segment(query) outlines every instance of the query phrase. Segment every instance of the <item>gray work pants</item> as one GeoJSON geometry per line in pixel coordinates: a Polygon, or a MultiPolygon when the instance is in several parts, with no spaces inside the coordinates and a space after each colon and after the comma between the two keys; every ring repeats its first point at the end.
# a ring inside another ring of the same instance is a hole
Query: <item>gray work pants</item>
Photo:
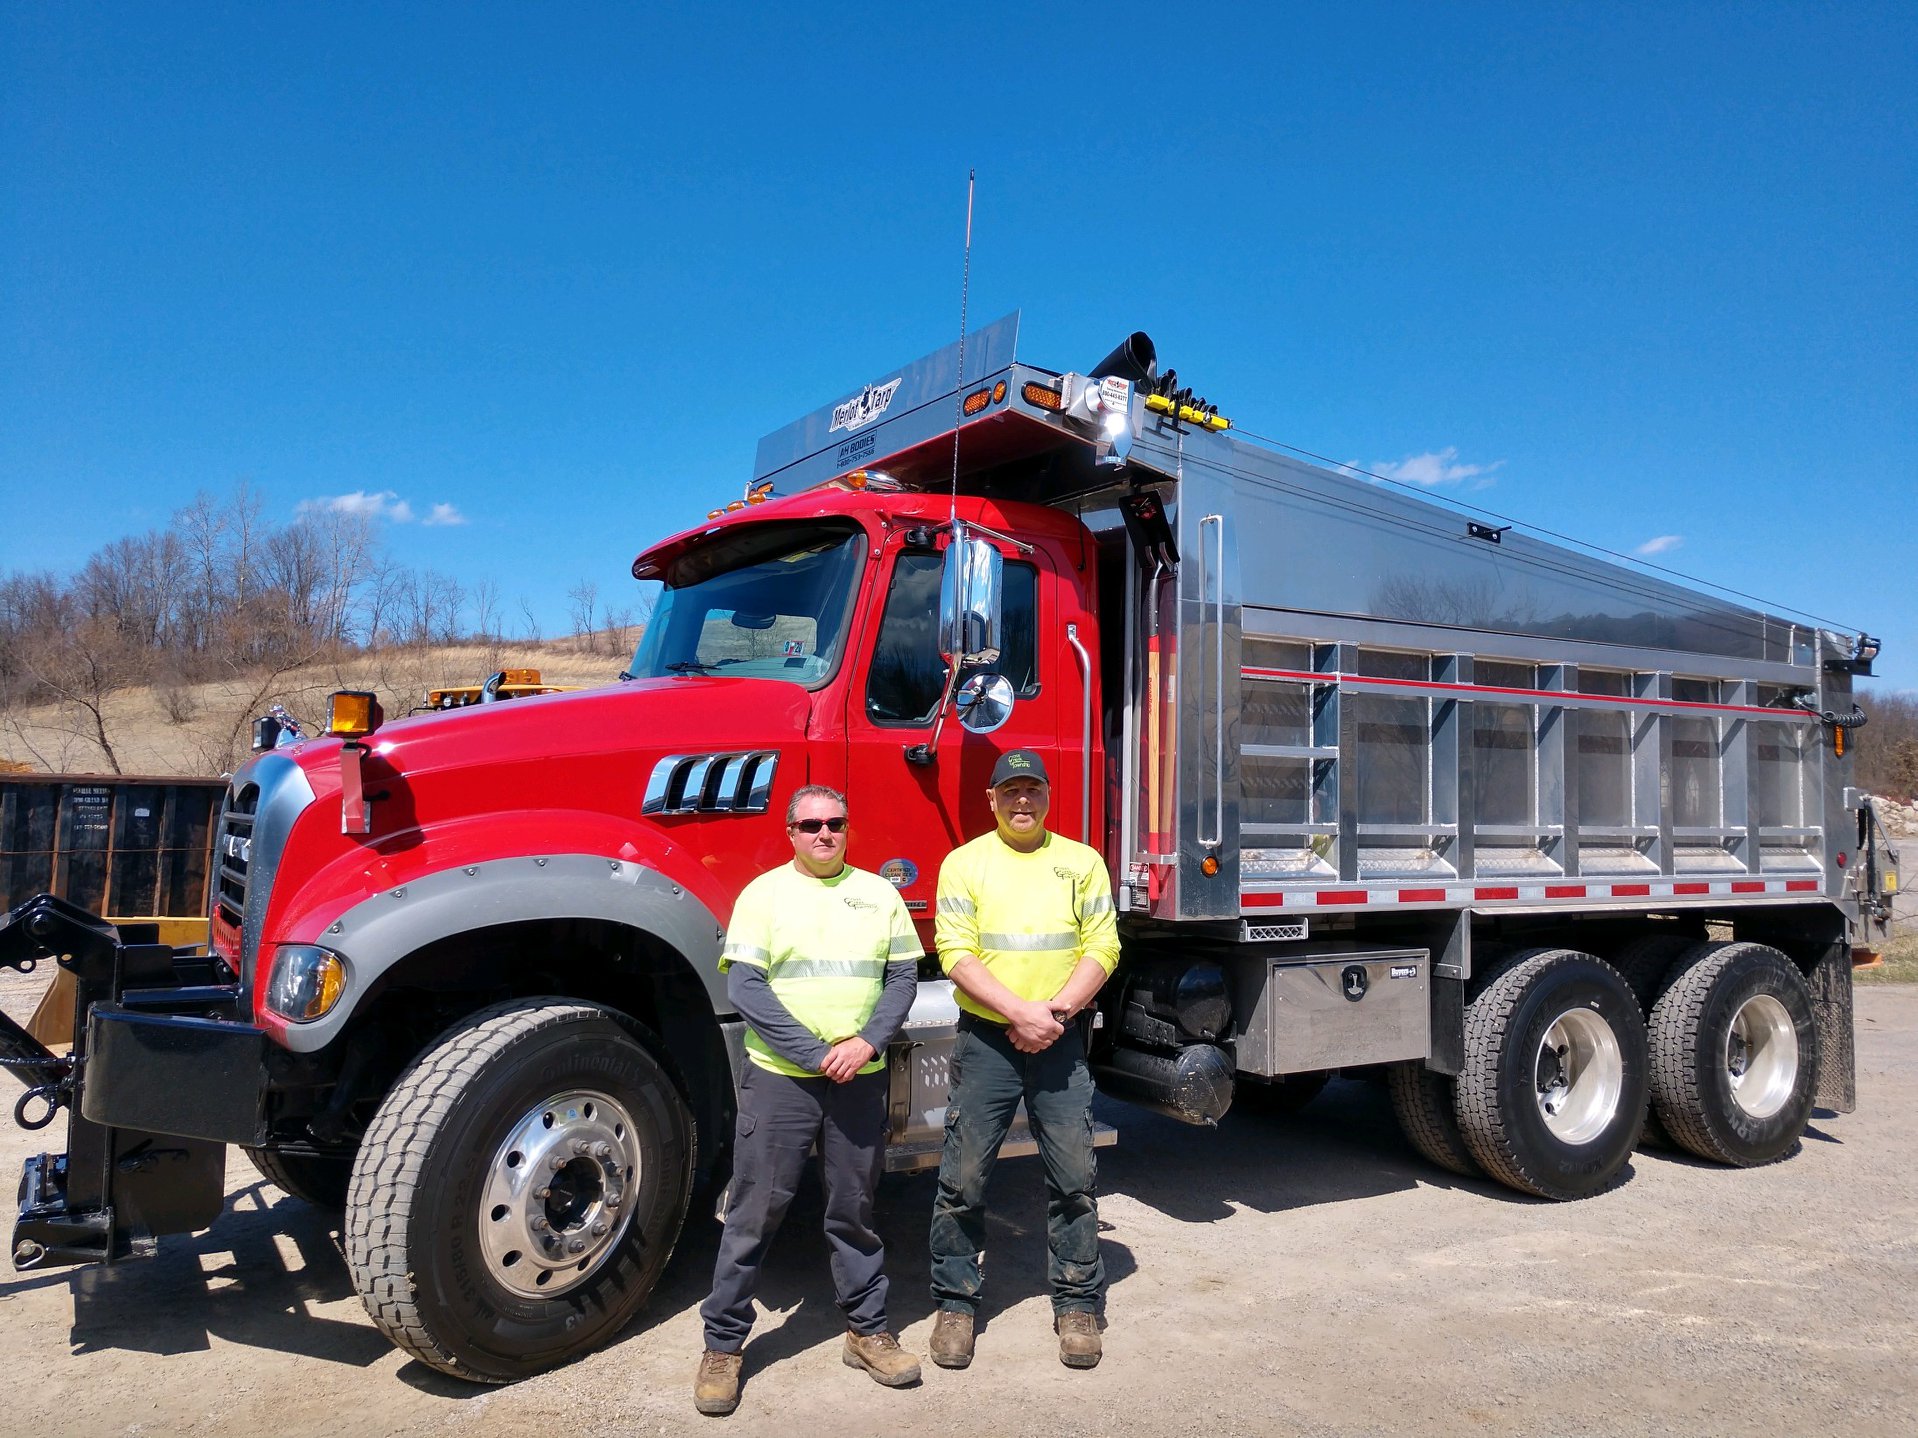
{"type": "Polygon", "coordinates": [[[753,1324],[753,1301],[765,1256],[792,1200],[806,1160],[817,1141],[836,1302],[853,1332],[871,1334],[887,1331],[883,1245],[871,1222],[875,1189],[883,1167],[886,1132],[887,1075],[883,1069],[839,1085],[822,1076],[794,1079],[747,1061],[740,1084],[732,1180],[712,1291],[700,1308],[708,1349],[730,1353],[741,1350],[753,1324]]]}

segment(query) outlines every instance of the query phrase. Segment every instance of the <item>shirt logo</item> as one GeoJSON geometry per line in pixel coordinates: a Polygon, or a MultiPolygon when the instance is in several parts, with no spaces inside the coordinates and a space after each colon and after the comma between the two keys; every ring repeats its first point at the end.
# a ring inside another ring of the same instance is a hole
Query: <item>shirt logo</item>
{"type": "Polygon", "coordinates": [[[855,896],[843,895],[841,900],[846,906],[859,912],[874,913],[878,912],[878,906],[870,901],[855,896]]]}
{"type": "Polygon", "coordinates": [[[1053,870],[1056,876],[1070,884],[1076,884],[1078,877],[1074,871],[1064,866],[1054,865],[1053,870]]]}
{"type": "Polygon", "coordinates": [[[902,382],[902,378],[897,378],[881,386],[867,385],[861,393],[850,400],[834,407],[829,433],[843,429],[849,431],[856,430],[877,419],[884,413],[902,382]]]}

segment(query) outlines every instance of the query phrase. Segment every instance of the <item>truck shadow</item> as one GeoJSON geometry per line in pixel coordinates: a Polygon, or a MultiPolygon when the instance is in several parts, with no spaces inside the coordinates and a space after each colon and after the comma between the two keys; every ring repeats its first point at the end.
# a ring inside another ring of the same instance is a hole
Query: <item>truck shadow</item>
{"type": "MultiPolygon", "coordinates": [[[[1124,1194],[1182,1223],[1210,1223],[1229,1217],[1236,1205],[1269,1213],[1378,1196],[1423,1187],[1459,1190],[1519,1205],[1548,1202],[1515,1192],[1490,1179],[1461,1177],[1431,1164],[1411,1149],[1400,1132],[1383,1083],[1336,1078],[1302,1111],[1285,1117],[1235,1106],[1214,1130],[1194,1127],[1106,1097],[1097,1101],[1098,1116],[1121,1131],[1118,1146],[1101,1155],[1100,1180],[1102,1193],[1124,1194]]],[[[1612,1186],[1630,1181],[1629,1164],[1612,1186]]]]}
{"type": "MultiPolygon", "coordinates": [[[[842,1337],[846,1326],[834,1302],[815,1165],[810,1166],[764,1267],[758,1295],[761,1315],[745,1350],[745,1375],[842,1337]]],[[[977,1330],[984,1336],[996,1317],[1033,1298],[1049,1295],[1044,1176],[1036,1158],[1002,1162],[989,1188],[985,1288],[977,1330]]],[[[889,1319],[896,1333],[931,1317],[929,1226],[937,1174],[926,1172],[885,1176],[876,1195],[874,1225],[886,1245],[889,1319]]],[[[678,1314],[695,1310],[709,1292],[721,1229],[708,1206],[690,1217],[672,1262],[647,1307],[617,1342],[631,1342],[678,1314]]],[[[1102,1235],[1101,1249],[1109,1288],[1123,1282],[1137,1270],[1131,1248],[1102,1235]]]]}
{"type": "Polygon", "coordinates": [[[230,1191],[228,1206],[213,1227],[199,1234],[164,1239],[157,1257],[106,1267],[79,1268],[66,1276],[75,1306],[69,1338],[74,1355],[113,1349],[164,1354],[206,1350],[214,1339],[364,1368],[384,1359],[392,1348],[364,1319],[339,1246],[336,1216],[280,1194],[269,1185],[258,1183],[230,1191]],[[335,1317],[315,1310],[352,1299],[351,1316],[335,1317]]]}

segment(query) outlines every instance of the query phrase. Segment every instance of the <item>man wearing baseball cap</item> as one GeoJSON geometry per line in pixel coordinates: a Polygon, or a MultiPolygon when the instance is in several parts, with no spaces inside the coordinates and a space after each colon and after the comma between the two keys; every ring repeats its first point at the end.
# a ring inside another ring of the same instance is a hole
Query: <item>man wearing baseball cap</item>
{"type": "Polygon", "coordinates": [[[983,1283],[981,1266],[987,1182],[1022,1098],[1042,1155],[1048,1199],[1049,1276],[1062,1363],[1074,1368],[1092,1368],[1103,1354],[1097,1313],[1105,1282],[1099,1249],[1090,1104],[1093,1088],[1085,1057],[1085,1026],[1073,1021],[1088,1007],[1119,959],[1114,906],[1105,863],[1096,850],[1046,830],[1050,791],[1043,760],[1031,750],[1003,753],[991,772],[988,797],[996,828],[952,852],[941,866],[937,890],[936,945],[941,965],[954,983],[962,1016],[951,1064],[950,1104],[930,1235],[933,1296],[938,1309],[930,1347],[935,1364],[964,1369],[974,1353],[974,1325],[983,1283]]]}

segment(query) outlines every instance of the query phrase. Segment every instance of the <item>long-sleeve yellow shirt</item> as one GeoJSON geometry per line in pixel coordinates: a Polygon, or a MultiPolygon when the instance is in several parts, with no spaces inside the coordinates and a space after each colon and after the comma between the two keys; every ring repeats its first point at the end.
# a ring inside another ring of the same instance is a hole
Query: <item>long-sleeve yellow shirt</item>
{"type": "MultiPolygon", "coordinates": [[[[964,956],[977,955],[994,977],[1023,1000],[1048,1000],[1059,992],[1082,958],[1092,958],[1110,975],[1119,958],[1114,905],[1106,865],[1095,849],[1049,832],[1040,848],[1026,854],[1007,845],[994,830],[952,851],[940,867],[934,940],[942,967],[948,974],[964,956]]],[[[960,992],[955,995],[961,1008],[998,1023],[1006,1019],[960,992]]]]}

